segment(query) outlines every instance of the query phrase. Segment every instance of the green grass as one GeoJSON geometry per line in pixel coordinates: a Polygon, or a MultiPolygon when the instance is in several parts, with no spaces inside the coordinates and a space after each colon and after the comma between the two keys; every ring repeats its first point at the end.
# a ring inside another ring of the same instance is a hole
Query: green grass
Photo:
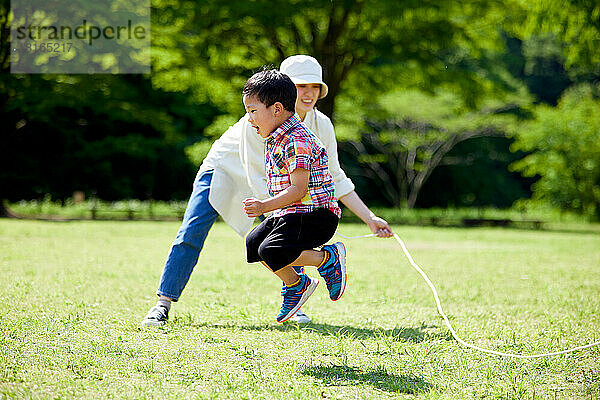
{"type": "MultiPolygon", "coordinates": [[[[517,360],[481,354],[461,347],[449,334],[436,312],[432,295],[420,276],[411,268],[394,239],[346,240],[350,275],[347,293],[338,303],[329,302],[323,282],[304,308],[315,323],[304,327],[274,322],[280,301],[278,280],[262,266],[245,264],[243,241],[221,222],[214,227],[181,301],[173,306],[171,323],[160,329],[139,329],[139,323],[155,299],[154,293],[169,246],[179,224],[175,222],[55,222],[0,220],[0,275],[2,279],[0,326],[0,398],[28,398],[295,399],[423,398],[430,399],[600,399],[600,347],[562,356],[531,360],[517,360]]],[[[445,309],[459,335],[467,341],[496,350],[530,354],[577,346],[600,340],[600,235],[590,232],[554,232],[486,228],[472,229],[394,226],[416,259],[437,287],[445,309]]],[[[342,224],[340,232],[347,235],[366,234],[364,225],[342,224]]]]}

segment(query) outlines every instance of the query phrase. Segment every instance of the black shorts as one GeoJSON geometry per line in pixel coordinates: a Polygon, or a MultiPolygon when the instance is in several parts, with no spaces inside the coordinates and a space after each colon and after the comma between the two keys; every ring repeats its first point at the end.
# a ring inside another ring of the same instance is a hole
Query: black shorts
{"type": "Polygon", "coordinates": [[[302,251],[311,249],[323,245],[333,237],[338,226],[339,218],[330,210],[323,208],[319,208],[309,213],[297,213],[289,214],[279,217],[269,217],[251,231],[246,238],[247,259],[249,263],[264,261],[274,272],[290,264],[299,257],[302,251]]]}

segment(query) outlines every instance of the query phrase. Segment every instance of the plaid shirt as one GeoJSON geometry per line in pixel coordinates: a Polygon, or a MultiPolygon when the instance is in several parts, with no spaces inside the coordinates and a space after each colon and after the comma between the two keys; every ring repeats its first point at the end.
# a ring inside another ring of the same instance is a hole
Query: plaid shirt
{"type": "Polygon", "coordinates": [[[299,120],[298,116],[294,115],[287,120],[266,138],[266,158],[267,188],[270,195],[275,196],[290,186],[290,174],[299,167],[310,171],[307,194],[299,201],[274,212],[273,216],[280,216],[292,213],[307,213],[319,208],[327,208],[340,218],[341,211],[334,196],[334,183],[328,168],[328,159],[326,150],[317,137],[299,120]]]}

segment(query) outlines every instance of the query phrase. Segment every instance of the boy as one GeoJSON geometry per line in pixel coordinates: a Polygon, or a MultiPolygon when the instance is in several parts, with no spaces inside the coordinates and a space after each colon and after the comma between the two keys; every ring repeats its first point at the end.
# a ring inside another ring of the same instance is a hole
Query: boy
{"type": "Polygon", "coordinates": [[[258,135],[266,139],[266,155],[267,187],[270,197],[264,200],[250,198],[243,200],[245,213],[251,218],[275,211],[246,237],[247,262],[260,261],[277,275],[284,283],[282,308],[276,318],[278,322],[283,322],[293,316],[314,291],[319,282],[302,273],[298,273],[293,267],[309,265],[317,267],[320,275],[325,279],[331,299],[335,301],[341,297],[346,287],[345,248],[341,242],[325,246],[319,251],[312,249],[324,244],[334,235],[341,213],[334,195],[334,183],[327,166],[327,154],[323,145],[300,121],[295,113],[296,87],[289,77],[276,70],[266,70],[255,74],[247,82],[243,90],[243,100],[250,124],[256,129],[258,135]]]}

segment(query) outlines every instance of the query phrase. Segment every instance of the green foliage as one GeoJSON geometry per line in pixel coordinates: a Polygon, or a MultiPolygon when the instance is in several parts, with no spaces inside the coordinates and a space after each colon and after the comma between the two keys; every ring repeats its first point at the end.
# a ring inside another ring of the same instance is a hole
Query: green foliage
{"type": "Polygon", "coordinates": [[[346,137],[356,137],[343,144],[345,150],[353,154],[364,174],[370,179],[377,183],[380,192],[392,205],[414,207],[421,190],[435,169],[444,163],[468,163],[468,156],[463,154],[451,160],[446,156],[457,144],[473,138],[494,136],[501,137],[507,132],[515,129],[518,119],[514,114],[528,98],[526,96],[507,98],[503,101],[491,98],[482,102],[482,109],[472,109],[466,106],[461,96],[449,91],[440,90],[432,95],[415,90],[397,90],[380,96],[378,103],[372,106],[370,114],[364,116],[363,122],[359,125],[352,114],[349,121],[338,125],[346,137]]]}
{"type": "Polygon", "coordinates": [[[238,121],[237,117],[229,114],[224,114],[216,117],[211,125],[204,130],[205,139],[194,143],[192,145],[185,147],[185,153],[189,160],[195,165],[199,166],[207,155],[213,144],[227,129],[238,121]]]}
{"type": "Polygon", "coordinates": [[[14,200],[26,198],[38,198],[48,193],[57,198],[68,198],[74,190],[83,190],[89,195],[95,192],[99,197],[112,200],[122,198],[186,198],[195,169],[186,158],[183,149],[187,133],[199,130],[198,125],[206,124],[206,111],[211,111],[189,103],[185,97],[153,90],[150,81],[141,76],[76,75],[72,76],[18,75],[7,75],[2,77],[11,96],[4,109],[2,144],[0,148],[0,196],[14,200]]]}
{"type": "Polygon", "coordinates": [[[180,220],[184,213],[187,203],[186,201],[143,201],[132,199],[109,202],[94,198],[76,202],[71,198],[61,201],[54,201],[48,194],[43,200],[23,200],[9,205],[10,209],[21,218],[46,218],[50,220],[73,219],[111,219],[115,220],[134,219],[180,220]]]}
{"type": "Polygon", "coordinates": [[[532,182],[530,178],[524,178],[520,173],[508,171],[508,165],[524,156],[521,152],[514,153],[510,151],[510,146],[514,139],[507,137],[478,137],[456,144],[454,148],[448,152],[438,167],[433,172],[421,190],[417,204],[418,207],[493,207],[504,208],[511,207],[517,200],[531,197],[530,186],[532,182]]]}
{"type": "Polygon", "coordinates": [[[542,35],[534,34],[522,40],[518,38],[512,37],[507,34],[505,38],[506,50],[500,61],[515,79],[522,82],[536,100],[555,105],[563,91],[573,83],[585,78],[566,70],[563,44],[555,35],[549,34],[542,35]]]}
{"type": "Polygon", "coordinates": [[[513,168],[527,176],[540,176],[540,180],[533,185],[535,199],[549,202],[553,205],[565,210],[572,209],[591,217],[600,218],[600,112],[600,102],[592,87],[585,85],[568,90],[555,108],[544,105],[534,108],[535,119],[524,126],[517,135],[513,149],[532,152],[521,160],[513,164],[513,168]]]}
{"type": "Polygon", "coordinates": [[[239,92],[246,78],[261,65],[277,66],[286,57],[293,54],[311,54],[321,62],[330,91],[328,96],[320,102],[320,110],[332,116],[337,95],[349,86],[370,87],[376,90],[389,90],[389,80],[407,82],[431,90],[441,83],[447,83],[461,89],[471,100],[478,97],[478,89],[488,81],[499,79],[475,60],[485,57],[485,50],[495,47],[497,35],[494,25],[503,18],[502,4],[495,1],[428,1],[392,3],[380,0],[351,0],[339,1],[317,0],[286,2],[274,7],[271,1],[239,2],[224,2],[220,0],[212,0],[199,3],[188,1],[154,1],[153,27],[156,39],[153,44],[153,82],[166,90],[188,91],[202,101],[209,100],[231,115],[240,115],[239,92]],[[478,23],[485,18],[486,24],[478,23]]]}
{"type": "Polygon", "coordinates": [[[9,73],[10,49],[7,33],[10,27],[7,20],[9,1],[1,1],[0,6],[1,43],[0,106],[0,199],[8,198],[12,200],[40,198],[49,193],[53,198],[66,199],[76,190],[84,190],[88,196],[94,193],[102,199],[138,198],[181,199],[187,198],[195,168],[185,156],[184,147],[202,137],[202,131],[220,111],[214,105],[195,100],[187,91],[166,91],[154,84],[152,75],[22,75],[9,73]]]}
{"type": "MultiPolygon", "coordinates": [[[[571,212],[562,212],[553,207],[530,203],[524,204],[519,203],[518,206],[510,208],[481,207],[457,208],[448,207],[442,208],[437,207],[410,209],[406,208],[390,208],[376,207],[370,208],[376,215],[382,217],[391,224],[407,226],[413,225],[420,226],[445,226],[450,227],[467,226],[464,219],[481,220],[481,225],[485,226],[487,221],[488,225],[492,225],[493,221],[510,220],[510,227],[529,229],[538,229],[559,231],[564,230],[583,231],[600,233],[600,224],[590,223],[584,216],[571,212]]],[[[360,223],[360,219],[350,212],[343,212],[343,221],[360,223]]]]}
{"type": "Polygon", "coordinates": [[[207,140],[203,140],[205,141],[200,141],[193,144],[185,148],[186,155],[191,162],[195,165],[200,166],[202,162],[206,157],[211,148],[211,147],[214,142],[207,140]]]}
{"type": "MultiPolygon", "coordinates": [[[[559,210],[547,204],[520,201],[512,208],[481,207],[443,208],[435,207],[411,209],[407,208],[369,207],[374,213],[394,225],[443,226],[465,226],[463,219],[482,219],[511,220],[516,227],[533,228],[541,228],[549,230],[583,230],[600,232],[600,224],[589,223],[589,219],[577,213],[559,210]],[[540,221],[539,226],[534,225],[536,221],[540,221]]],[[[67,220],[72,219],[89,220],[95,218],[101,220],[180,220],[186,208],[187,201],[165,201],[128,199],[110,202],[95,198],[90,198],[76,202],[71,197],[64,200],[54,200],[47,194],[42,200],[23,200],[9,204],[9,208],[20,218],[29,219],[67,220]]],[[[358,217],[349,211],[343,211],[343,222],[351,222],[362,223],[358,217]]]]}
{"type": "Polygon", "coordinates": [[[506,27],[521,37],[527,37],[538,34],[550,34],[557,37],[563,45],[562,49],[566,59],[566,65],[569,70],[575,73],[590,73],[598,76],[600,72],[600,54],[597,49],[600,42],[600,3],[594,0],[517,0],[519,6],[523,8],[523,13],[506,27]]]}

